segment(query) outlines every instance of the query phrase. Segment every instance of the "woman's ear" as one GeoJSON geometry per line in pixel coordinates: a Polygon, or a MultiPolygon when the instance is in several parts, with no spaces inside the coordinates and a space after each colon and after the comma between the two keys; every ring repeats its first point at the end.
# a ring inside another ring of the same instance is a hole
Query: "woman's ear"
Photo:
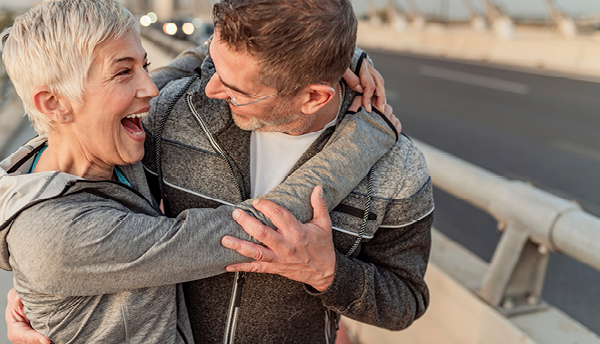
{"type": "Polygon", "coordinates": [[[302,112],[306,114],[313,114],[320,110],[321,108],[334,98],[335,94],[334,88],[328,85],[320,84],[312,84],[307,87],[306,93],[307,92],[302,105],[302,112]]]}
{"type": "Polygon", "coordinates": [[[67,123],[73,121],[73,115],[69,103],[51,91],[50,87],[42,86],[35,89],[33,95],[33,102],[36,110],[48,117],[52,121],[58,123],[67,123]]]}

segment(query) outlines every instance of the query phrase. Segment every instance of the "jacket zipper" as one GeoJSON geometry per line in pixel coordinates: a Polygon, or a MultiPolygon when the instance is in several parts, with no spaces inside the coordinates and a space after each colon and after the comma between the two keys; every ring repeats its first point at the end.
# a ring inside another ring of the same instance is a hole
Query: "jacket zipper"
{"type": "Polygon", "coordinates": [[[192,95],[188,93],[186,99],[188,106],[199,125],[201,126],[212,146],[226,163],[229,169],[233,180],[238,190],[241,202],[244,200],[243,193],[239,183],[235,175],[233,167],[231,163],[225,154],[223,150],[218,144],[210,132],[207,126],[198,113],[192,103],[192,95]]]}
{"type": "MultiPolygon", "coordinates": [[[[230,344],[234,343],[238,316],[241,305],[241,298],[246,276],[246,272],[236,272],[234,278],[228,311],[225,331],[223,341],[224,344],[230,344]]],[[[198,113],[192,102],[192,95],[188,93],[186,99],[188,106],[194,117],[205,133],[212,146],[226,163],[230,171],[233,180],[239,192],[240,200],[244,200],[243,192],[237,179],[232,165],[222,149],[212,135],[207,126],[198,113]]]]}

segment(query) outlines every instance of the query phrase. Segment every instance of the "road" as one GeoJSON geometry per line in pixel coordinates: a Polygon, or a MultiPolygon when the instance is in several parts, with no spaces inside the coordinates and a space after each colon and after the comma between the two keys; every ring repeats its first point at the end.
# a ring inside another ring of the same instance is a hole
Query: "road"
{"type": "MultiPolygon", "coordinates": [[[[500,175],[529,182],[538,187],[562,197],[578,201],[590,213],[600,217],[600,183],[597,178],[600,167],[600,83],[547,74],[531,73],[486,65],[369,50],[375,64],[385,78],[388,100],[403,123],[403,131],[409,135],[500,175]]],[[[600,272],[559,254],[552,254],[546,278],[543,298],[576,319],[596,333],[600,333],[600,312],[597,307],[600,296],[600,272]]],[[[489,262],[500,235],[496,230],[496,223],[490,216],[436,189],[435,227],[489,262]]]]}

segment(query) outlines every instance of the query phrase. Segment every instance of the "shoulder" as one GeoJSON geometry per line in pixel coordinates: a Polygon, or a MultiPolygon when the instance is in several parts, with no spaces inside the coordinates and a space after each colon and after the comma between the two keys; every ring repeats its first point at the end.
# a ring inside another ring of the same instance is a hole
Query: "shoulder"
{"type": "Polygon", "coordinates": [[[406,135],[401,135],[396,143],[374,166],[372,174],[373,184],[373,196],[387,201],[387,209],[382,224],[393,226],[410,224],[420,220],[433,212],[434,207],[433,190],[424,155],[412,141],[406,135]]]}
{"type": "Polygon", "coordinates": [[[430,180],[428,171],[424,155],[412,141],[406,135],[400,135],[398,140],[390,150],[374,165],[373,172],[373,177],[375,185],[385,188],[385,197],[391,199],[406,199],[412,197],[422,189],[430,180]]]}

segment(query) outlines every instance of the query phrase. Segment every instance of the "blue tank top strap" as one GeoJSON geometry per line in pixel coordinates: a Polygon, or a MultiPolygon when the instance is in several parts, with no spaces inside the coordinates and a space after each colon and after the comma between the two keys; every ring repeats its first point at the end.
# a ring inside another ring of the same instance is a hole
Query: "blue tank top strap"
{"type": "Polygon", "coordinates": [[[44,152],[47,147],[47,145],[44,145],[44,146],[41,150],[37,152],[32,165],[29,171],[29,173],[32,173],[36,166],[42,153],[44,152]]]}
{"type": "Polygon", "coordinates": [[[124,174],[118,166],[115,166],[115,173],[119,182],[128,186],[131,187],[131,185],[127,179],[126,178],[124,174]]]}
{"type": "MultiPolygon", "coordinates": [[[[127,179],[124,174],[118,166],[115,166],[115,173],[119,182],[128,186],[131,187],[131,185],[127,179]]],[[[44,152],[47,147],[47,145],[45,145],[36,155],[34,159],[33,163],[28,173],[32,173],[36,166],[42,153],[44,152]]]]}

